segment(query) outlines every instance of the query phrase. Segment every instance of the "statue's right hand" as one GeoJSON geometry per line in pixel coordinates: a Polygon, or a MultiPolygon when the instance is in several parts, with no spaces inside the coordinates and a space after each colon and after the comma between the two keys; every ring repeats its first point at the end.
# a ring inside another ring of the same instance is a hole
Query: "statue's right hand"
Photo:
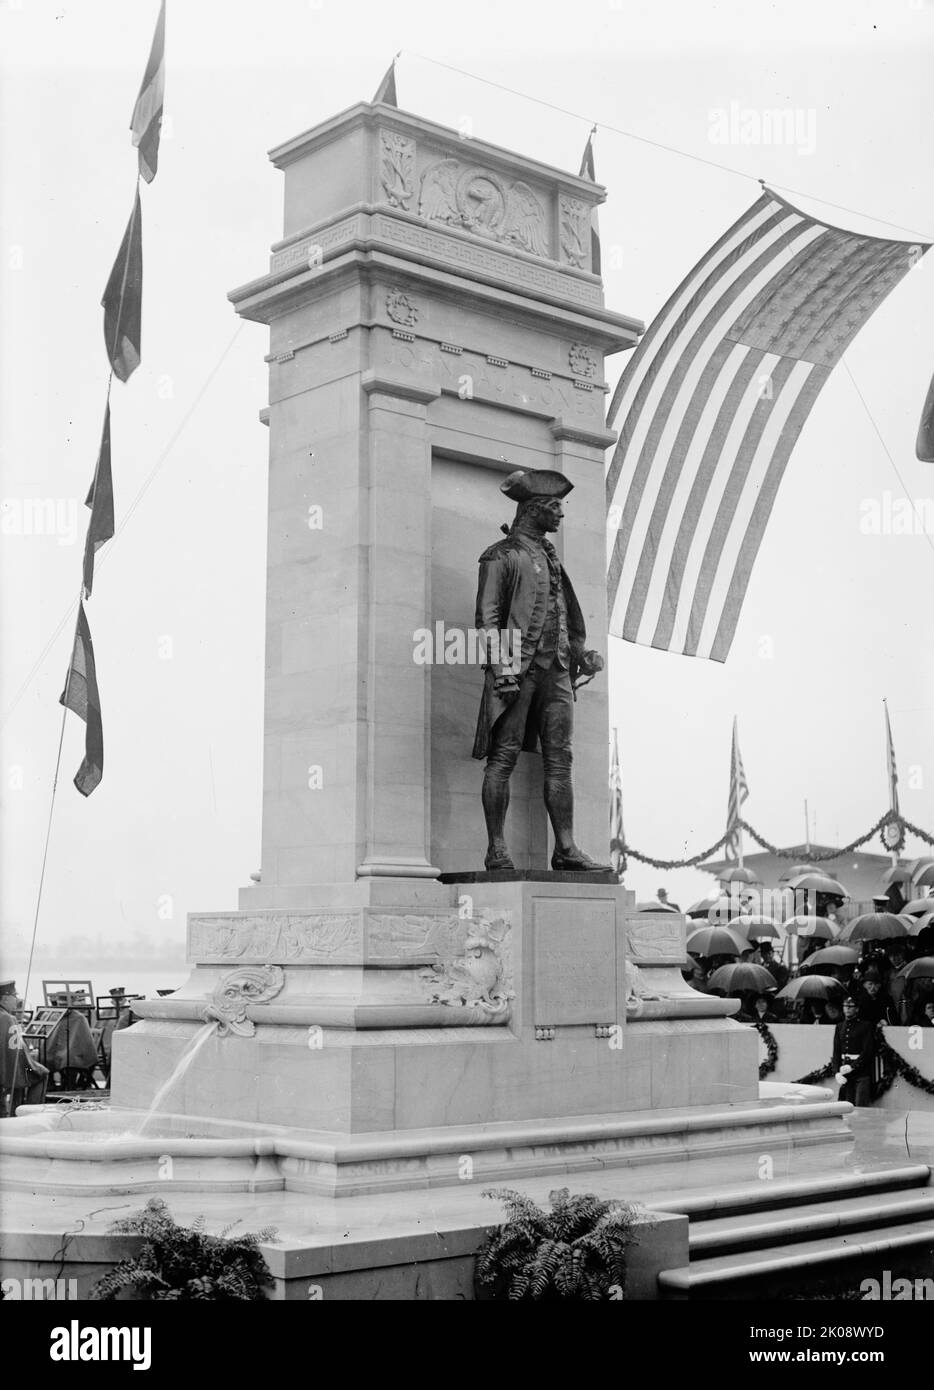
{"type": "Polygon", "coordinates": [[[519,687],[515,675],[502,675],[494,679],[494,694],[506,703],[511,704],[519,695],[519,687]]]}

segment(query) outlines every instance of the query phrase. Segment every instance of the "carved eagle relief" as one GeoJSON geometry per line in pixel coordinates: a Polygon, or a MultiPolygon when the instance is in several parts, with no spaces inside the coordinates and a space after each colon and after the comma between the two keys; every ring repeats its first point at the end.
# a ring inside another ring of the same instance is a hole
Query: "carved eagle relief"
{"type": "Polygon", "coordinates": [[[549,254],[545,207],[531,187],[522,180],[509,185],[497,174],[479,166],[463,166],[456,158],[445,158],[429,166],[422,175],[418,213],[421,218],[469,230],[479,236],[516,246],[532,254],[547,258],[549,254]]]}
{"type": "Polygon", "coordinates": [[[419,208],[419,216],[430,221],[440,221],[459,225],[462,219],[456,202],[457,180],[459,166],[457,160],[449,158],[429,167],[423,175],[419,208]]]}
{"type": "Polygon", "coordinates": [[[532,190],[526,183],[520,181],[513,184],[509,192],[503,239],[513,242],[532,254],[544,257],[548,255],[545,233],[545,213],[541,203],[532,190]]]}

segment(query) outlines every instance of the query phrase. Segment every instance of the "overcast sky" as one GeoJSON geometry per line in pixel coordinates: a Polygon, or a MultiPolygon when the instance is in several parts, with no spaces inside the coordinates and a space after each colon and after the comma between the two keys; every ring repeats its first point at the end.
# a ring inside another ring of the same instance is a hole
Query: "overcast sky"
{"type": "MultiPolygon", "coordinates": [[[[83,725],[69,716],[45,885],[39,940],[50,944],[73,933],[182,941],[186,911],[236,907],[236,890],[259,864],[267,434],[256,418],[266,399],[266,329],[236,323],[226,291],[265,272],[269,245],[281,235],[281,180],[265,151],[373,93],[395,50],[401,107],[575,172],[591,122],[597,121],[596,176],[609,190],[601,218],[607,305],[649,322],[690,267],[756,197],[761,176],[806,210],[850,229],[919,240],[934,233],[931,0],[635,3],[354,3],[350,0],[168,0],[166,125],[157,180],[144,190],[145,278],[142,368],[113,394],[113,450],[118,537],[101,554],[90,614],[104,709],[106,776],[88,802],[70,784],[83,752],[83,725]],[[800,136],[792,145],[721,143],[717,113],[793,110],[800,136]],[[435,65],[432,59],[565,109],[566,114],[435,65]],[[693,160],[624,136],[623,130],[697,156],[693,160]]],[[[750,792],[746,816],[777,843],[802,840],[807,797],[821,842],[845,842],[866,830],[887,807],[881,698],[888,696],[901,772],[901,809],[914,823],[934,827],[934,534],[866,534],[867,509],[934,497],[934,475],[913,456],[920,410],[934,365],[934,261],[930,257],[892,293],[846,355],[875,427],[841,363],[821,395],[787,469],[726,666],[610,642],[611,719],[619,727],[627,836],[658,858],[696,853],[724,830],[731,720],[737,713],[750,792]]],[[[61,510],[56,535],[2,537],[3,927],[15,936],[32,929],[86,521],[82,503],[96,458],[107,376],[98,303],[131,207],[136,164],[127,129],[158,9],[155,0],[5,0],[1,7],[3,312],[2,453],[5,527],[27,498],[53,499],[61,510]]],[[[634,868],[627,882],[646,898],[663,881],[681,899],[701,894],[707,877],[634,868]]]]}

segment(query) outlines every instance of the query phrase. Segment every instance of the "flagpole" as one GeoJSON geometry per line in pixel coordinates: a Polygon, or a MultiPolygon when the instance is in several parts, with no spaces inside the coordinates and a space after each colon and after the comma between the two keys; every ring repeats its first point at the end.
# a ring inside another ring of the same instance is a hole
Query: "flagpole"
{"type": "MultiPolygon", "coordinates": [[[[894,747],[887,704],[887,697],[883,697],[883,704],[886,727],[887,743],[886,753],[890,798],[890,810],[898,813],[897,794],[895,789],[897,778],[895,763],[894,747]]],[[[890,852],[891,864],[893,868],[898,868],[899,856],[897,850],[893,849],[890,852]]]]}
{"type": "Polygon", "coordinates": [[[32,933],[23,995],[24,1007],[28,1004],[28,992],[34,955],[51,832],[56,794],[59,779],[65,729],[68,710],[67,700],[74,668],[74,649],[77,638],[77,624],[80,619],[82,587],[79,593],[78,610],[75,631],[69,657],[68,669],[63,697],[63,711],[51,793],[49,810],[32,933]]]}

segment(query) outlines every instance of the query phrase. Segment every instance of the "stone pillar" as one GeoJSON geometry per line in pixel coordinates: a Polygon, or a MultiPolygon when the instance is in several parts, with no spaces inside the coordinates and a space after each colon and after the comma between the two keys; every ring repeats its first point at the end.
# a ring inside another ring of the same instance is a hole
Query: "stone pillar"
{"type": "Polygon", "coordinates": [[[362,877],[437,877],[438,869],[429,865],[430,815],[428,748],[428,668],[413,661],[414,634],[427,626],[429,615],[431,452],[427,422],[427,403],[440,395],[440,390],[395,380],[370,369],[361,379],[368,403],[366,435],[368,446],[366,612],[369,627],[366,656],[366,763],[364,853],[356,872],[362,877]]]}

